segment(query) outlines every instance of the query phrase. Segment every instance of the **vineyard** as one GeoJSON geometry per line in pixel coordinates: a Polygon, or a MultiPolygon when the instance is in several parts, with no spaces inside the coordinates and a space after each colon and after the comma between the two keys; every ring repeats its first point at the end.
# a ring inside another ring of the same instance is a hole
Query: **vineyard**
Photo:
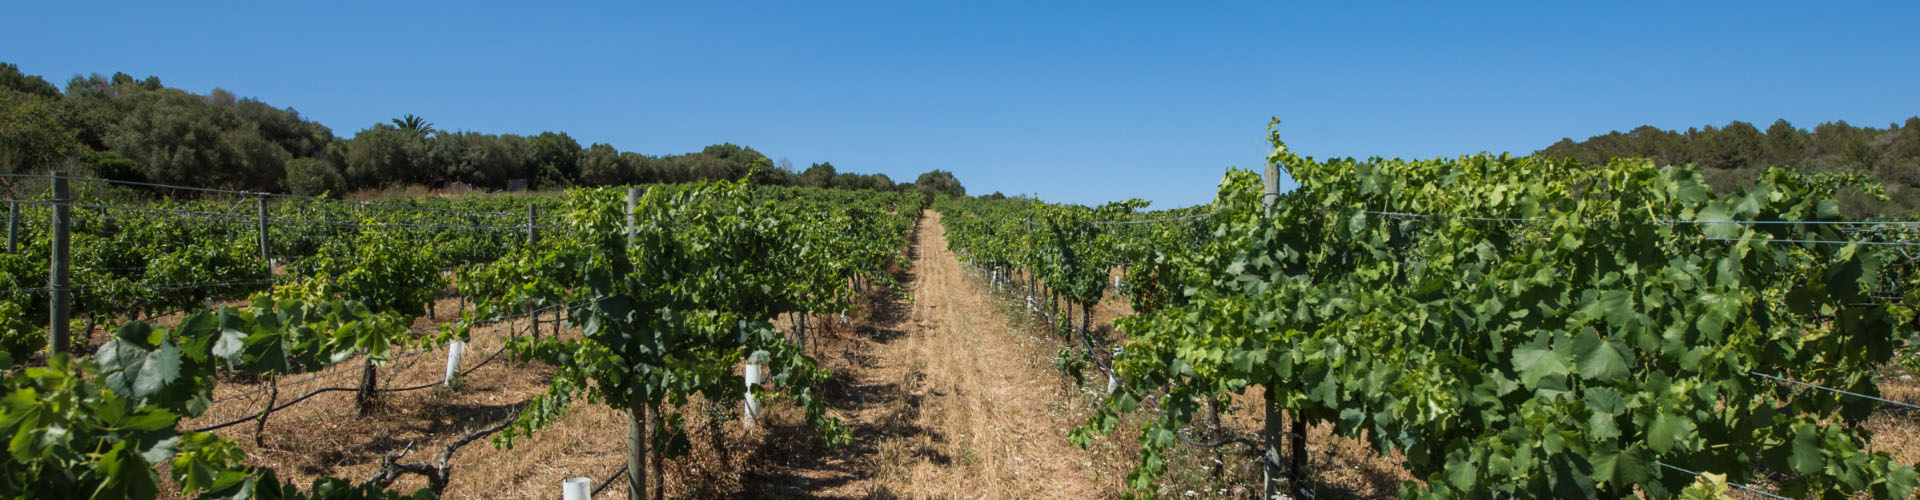
{"type": "Polygon", "coordinates": [[[761,186],[742,181],[357,202],[50,175],[7,175],[8,246],[0,261],[0,359],[7,385],[0,426],[9,440],[0,492],[26,498],[401,498],[551,496],[551,484],[476,492],[531,480],[531,467],[589,479],[570,494],[624,493],[630,498],[805,496],[859,497],[1664,498],[1910,498],[1916,493],[1910,391],[1894,382],[1917,368],[1914,221],[1845,219],[1835,198],[1879,189],[1855,176],[1776,169],[1732,194],[1714,195],[1697,167],[1619,158],[1600,165],[1501,154],[1418,161],[1307,158],[1289,151],[1274,132],[1267,173],[1228,169],[1211,204],[1151,212],[1142,199],[1090,207],[1037,201],[761,186]],[[1331,457],[1370,468],[1367,488],[1336,488],[1331,457]],[[551,449],[589,447],[602,458],[575,460],[551,449]],[[1299,187],[1279,192],[1282,173],[1299,187]]]}
{"type": "MultiPolygon", "coordinates": [[[[559,194],[391,200],[356,202],[55,176],[8,175],[8,252],[0,255],[0,333],[7,386],[0,427],[10,439],[0,490],[24,498],[428,498],[443,494],[454,474],[484,475],[485,465],[460,461],[457,451],[477,441],[510,450],[579,405],[603,405],[631,417],[624,423],[626,491],[644,494],[665,463],[687,453],[688,413],[737,411],[744,400],[802,408],[811,438],[828,445],[846,440],[846,431],[824,414],[812,388],[827,376],[808,355],[812,334],[851,311],[859,294],[894,286],[890,277],[925,202],[918,194],[868,194],[726,182],[576,190],[559,194]],[[360,420],[379,421],[414,411],[395,407],[407,392],[452,398],[485,369],[524,371],[527,366],[548,366],[531,398],[498,406],[490,421],[471,422],[426,461],[402,461],[414,446],[388,454],[372,478],[361,480],[255,466],[246,451],[260,448],[275,414],[299,414],[317,405],[348,405],[360,420]],[[387,487],[413,475],[426,487],[406,494],[387,487]],[[764,372],[764,387],[743,385],[738,371],[764,372]],[[433,358],[447,358],[444,378],[433,370],[433,358]],[[313,475],[309,485],[282,480],[313,475]]],[[[615,478],[594,478],[596,492],[615,478]]]]}
{"type": "Polygon", "coordinates": [[[1310,159],[1289,152],[1275,134],[1270,165],[1291,175],[1300,188],[1281,195],[1257,173],[1230,170],[1210,206],[1142,214],[1138,200],[1093,208],[1022,201],[944,200],[937,204],[956,252],[1054,322],[1064,343],[1056,364],[1068,376],[1105,375],[1107,397],[1071,438],[1086,447],[1127,424],[1139,435],[1140,452],[1125,485],[1136,494],[1163,495],[1171,457],[1183,449],[1239,448],[1256,460],[1270,494],[1313,498],[1308,429],[1323,427],[1405,467],[1399,496],[1413,498],[1658,498],[1732,494],[1776,498],[1911,497],[1918,478],[1913,467],[1876,448],[1869,417],[1916,407],[1880,397],[1883,374],[1908,367],[1916,301],[1910,222],[1842,220],[1833,199],[1842,190],[1875,188],[1850,176],[1775,170],[1734,195],[1714,197],[1696,168],[1622,159],[1599,165],[1495,155],[1430,161],[1310,159]],[[1089,308],[1107,293],[1124,295],[1134,313],[1106,331],[1089,328],[1089,308]],[[1259,429],[1221,432],[1222,412],[1250,402],[1259,429]]]}

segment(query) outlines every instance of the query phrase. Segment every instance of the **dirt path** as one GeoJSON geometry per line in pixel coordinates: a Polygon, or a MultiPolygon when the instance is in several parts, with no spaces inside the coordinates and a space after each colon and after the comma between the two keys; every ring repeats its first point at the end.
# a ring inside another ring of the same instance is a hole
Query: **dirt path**
{"type": "Polygon", "coordinates": [[[895,299],[892,311],[877,311],[870,331],[830,350],[828,357],[846,358],[837,389],[825,394],[836,413],[856,435],[850,448],[750,471],[745,485],[765,485],[772,489],[745,492],[751,496],[859,498],[1107,498],[1121,484],[1118,475],[1066,440],[1067,431],[1082,420],[1052,366],[1049,347],[1023,333],[949,252],[938,215],[930,212],[921,222],[909,256],[912,267],[901,277],[912,297],[895,299]]]}

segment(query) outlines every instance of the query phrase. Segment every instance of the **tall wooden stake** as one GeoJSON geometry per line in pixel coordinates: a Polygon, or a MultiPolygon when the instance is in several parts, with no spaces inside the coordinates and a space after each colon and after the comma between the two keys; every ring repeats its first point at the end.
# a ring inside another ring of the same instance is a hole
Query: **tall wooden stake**
{"type": "Polygon", "coordinates": [[[50,334],[49,354],[69,353],[70,303],[71,299],[69,258],[71,206],[72,201],[68,185],[68,178],[64,172],[52,172],[53,207],[49,289],[51,301],[50,306],[49,330],[50,334]]]}
{"type": "Polygon", "coordinates": [[[630,421],[628,428],[628,445],[627,456],[628,468],[627,481],[629,490],[628,495],[629,500],[645,500],[647,496],[647,456],[649,439],[646,433],[646,423],[649,416],[648,408],[644,402],[635,396],[629,403],[630,421]]]}
{"type": "Polygon", "coordinates": [[[18,230],[19,210],[17,202],[9,202],[8,232],[7,243],[9,253],[14,253],[18,251],[18,230]]]}
{"type": "MultiPolygon", "coordinates": [[[[1267,384],[1264,389],[1265,402],[1264,423],[1264,436],[1266,440],[1264,454],[1263,474],[1265,493],[1263,498],[1270,499],[1275,498],[1283,492],[1274,473],[1273,465],[1281,462],[1279,454],[1280,441],[1284,433],[1284,418],[1279,408],[1278,394],[1272,384],[1267,384]]],[[[1264,184],[1264,203],[1265,215],[1271,217],[1278,194],[1278,170],[1276,164],[1269,162],[1266,166],[1263,178],[1264,184]]],[[[1299,437],[1295,437],[1296,448],[1303,448],[1304,444],[1299,437]]]]}
{"type": "MultiPolygon", "coordinates": [[[[628,431],[628,499],[633,500],[645,500],[647,496],[647,461],[651,444],[647,431],[650,413],[647,404],[636,396],[629,402],[630,420],[628,431]]],[[[636,220],[633,214],[637,204],[638,189],[629,187],[627,194],[627,225],[628,245],[632,245],[637,237],[636,220]]],[[[529,206],[529,239],[533,238],[533,208],[529,206]]]]}
{"type": "Polygon", "coordinates": [[[536,242],[538,237],[537,226],[537,210],[534,205],[529,204],[527,210],[527,239],[529,244],[536,242]]]}
{"type": "Polygon", "coordinates": [[[269,221],[265,204],[265,197],[256,198],[256,204],[258,244],[263,260],[266,264],[269,278],[272,274],[272,266],[269,242],[269,221]]]}

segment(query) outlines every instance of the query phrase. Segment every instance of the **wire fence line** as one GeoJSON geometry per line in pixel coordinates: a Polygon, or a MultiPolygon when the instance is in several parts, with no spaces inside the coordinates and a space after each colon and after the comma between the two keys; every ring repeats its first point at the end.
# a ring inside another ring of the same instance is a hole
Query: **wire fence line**
{"type": "MultiPolygon", "coordinates": [[[[328,387],[315,390],[286,403],[276,406],[265,408],[260,412],[244,417],[195,429],[195,432],[207,432],[248,422],[258,420],[261,413],[270,414],[306,401],[317,395],[329,392],[359,392],[363,389],[356,387],[328,387]]],[[[386,394],[415,391],[440,386],[443,382],[430,382],[425,384],[398,388],[385,388],[375,389],[374,392],[386,394]]],[[[506,351],[507,347],[503,346],[491,355],[474,366],[458,372],[459,377],[463,377],[491,363],[506,351]]]]}
{"type": "MultiPolygon", "coordinates": [[[[270,215],[265,219],[269,222],[320,225],[330,225],[344,227],[402,228],[464,230],[480,232],[497,231],[523,231],[529,228],[545,231],[563,232],[572,230],[572,226],[556,224],[538,224],[530,225],[522,223],[493,224],[405,223],[356,220],[289,217],[282,215],[270,215]]],[[[87,203],[68,203],[71,207],[104,211],[125,211],[246,222],[261,221],[260,217],[254,214],[218,212],[173,208],[144,207],[87,203]]],[[[56,205],[61,203],[46,201],[26,201],[6,200],[10,202],[39,205],[56,205]]],[[[130,220],[129,218],[98,213],[89,216],[113,220],[130,220]]],[[[75,217],[80,221],[85,221],[87,217],[75,217]]]]}
{"type": "Polygon", "coordinates": [[[466,224],[437,224],[373,222],[331,219],[304,219],[284,217],[269,217],[270,220],[295,223],[349,227],[378,227],[469,230],[478,232],[499,231],[523,231],[531,227],[535,229],[546,231],[565,231],[572,228],[562,225],[535,225],[531,226],[523,224],[488,225],[466,224]]]}
{"type": "MultiPolygon", "coordinates": [[[[1539,224],[1562,223],[1582,225],[1611,222],[1638,222],[1665,225],[1775,225],[1820,226],[1830,225],[1861,226],[1920,227],[1920,221],[1868,220],[1797,221],[1775,220],[1712,220],[1690,219],[1572,219],[1473,216],[1370,210],[1362,209],[1360,213],[1383,217],[1409,219],[1442,219],[1506,223],[1535,223],[1539,224]]],[[[1324,208],[1324,212],[1339,213],[1340,209],[1324,208]]]]}
{"type": "MultiPolygon", "coordinates": [[[[84,182],[154,189],[226,195],[247,198],[271,198],[394,210],[425,211],[489,216],[512,217],[523,217],[527,215],[506,212],[460,209],[454,208],[343,200],[288,194],[174,185],[158,183],[73,176],[61,176],[67,180],[73,182],[84,182]]],[[[55,176],[44,174],[0,174],[0,178],[36,179],[53,180],[55,176]]],[[[41,200],[37,203],[53,204],[53,202],[41,200]]]]}
{"type": "MultiPolygon", "coordinates": [[[[1867,226],[1842,229],[1852,233],[1904,231],[1920,233],[1920,221],[1882,221],[1860,220],[1817,221],[1650,219],[1641,222],[1664,225],[1763,225],[1820,226],[1832,225],[1845,226],[1867,226]]],[[[1379,217],[1399,219],[1442,219],[1504,223],[1545,224],[1551,223],[1588,224],[1605,221],[1565,219],[1493,217],[1468,216],[1368,210],[1360,210],[1359,213],[1379,217]]],[[[1708,241],[1810,244],[1853,244],[1877,246],[1920,247],[1920,242],[1864,240],[1779,239],[1767,238],[1703,238],[1708,241]]],[[[1097,221],[1085,223],[1094,226],[1148,224],[1185,221],[1216,215],[1218,211],[1201,214],[1141,220],[1097,221]]],[[[1324,209],[1328,212],[1339,212],[1334,209],[1324,209]]]]}
{"type": "Polygon", "coordinates": [[[1809,239],[1782,239],[1760,238],[1704,238],[1708,241],[1733,242],[1805,244],[1854,245],[1877,246],[1910,247],[1920,247],[1920,242],[1859,240],[1831,240],[1809,239]]]}
{"type": "MultiPolygon", "coordinates": [[[[357,387],[327,387],[314,390],[283,404],[268,407],[247,416],[195,429],[195,432],[207,432],[258,420],[262,413],[271,414],[304,402],[318,395],[330,392],[358,392],[363,389],[357,387]]],[[[508,350],[504,342],[501,347],[477,364],[456,372],[460,378],[492,363],[508,350]]],[[[444,385],[444,381],[434,381],[413,386],[380,388],[374,392],[386,394],[416,391],[444,385]]],[[[299,383],[309,383],[355,369],[366,369],[363,365],[338,368],[326,374],[305,379],[299,383]]],[[[291,384],[280,384],[222,398],[220,401],[228,401],[270,390],[292,386],[291,384]]],[[[402,355],[396,359],[408,358],[433,351],[435,348],[423,348],[402,355]]],[[[523,317],[558,308],[563,306],[554,306],[514,317],[523,317]]],[[[506,320],[507,316],[495,319],[506,320]]]]}
{"type": "MultiPolygon", "coordinates": [[[[177,291],[204,288],[245,286],[252,285],[291,283],[296,280],[290,278],[275,279],[241,280],[214,282],[149,284],[133,283],[125,287],[105,286],[72,286],[61,288],[59,290],[90,293],[97,292],[121,292],[131,288],[158,291],[177,291]]],[[[55,290],[49,286],[0,290],[0,294],[48,293],[55,290]]]]}
{"type": "Polygon", "coordinates": [[[1786,378],[1775,375],[1756,372],[1748,372],[1753,376],[1784,383],[1874,401],[1879,403],[1893,406],[1901,410],[1920,410],[1920,405],[1886,399],[1879,397],[1803,381],[1786,378]]]}
{"type": "Polygon", "coordinates": [[[67,177],[70,181],[93,182],[125,186],[231,195],[233,196],[288,199],[324,203],[354,205],[366,207],[400,210],[429,211],[500,216],[524,216],[524,214],[516,214],[504,212],[484,211],[369,202],[342,200],[287,194],[183,186],[143,182],[81,177],[67,177]]]}
{"type": "Polygon", "coordinates": [[[1085,223],[1094,226],[1121,225],[1150,224],[1184,221],[1199,219],[1212,216],[1218,213],[1217,211],[1211,211],[1204,213],[1151,219],[1129,220],[1101,221],[1090,221],[1085,223]]]}
{"type": "MultiPolygon", "coordinates": [[[[1728,485],[1738,490],[1774,500],[1794,500],[1744,484],[1729,482],[1728,485]]],[[[1701,476],[1701,473],[1662,462],[1656,461],[1655,464],[1665,468],[1697,477],[1701,476]]]]}
{"type": "Polygon", "coordinates": [[[108,205],[92,203],[72,203],[71,206],[78,208],[101,210],[130,211],[171,215],[182,215],[205,218],[242,219],[251,221],[259,219],[256,215],[227,212],[215,212],[173,208],[145,207],[118,205],[108,205]]]}
{"type": "MultiPolygon", "coordinates": [[[[292,278],[279,278],[273,279],[238,280],[217,282],[180,283],[140,284],[132,284],[130,287],[155,291],[178,291],[195,289],[263,285],[291,283],[297,281],[292,278]]],[[[112,292],[123,291],[123,289],[109,286],[74,286],[66,289],[77,292],[112,292]]]]}
{"type": "MultiPolygon", "coordinates": [[[[1856,234],[1893,231],[1920,232],[1920,221],[1873,221],[1857,220],[1823,221],[1733,220],[1706,220],[1651,219],[1640,222],[1664,225],[1781,225],[1804,226],[1836,225],[1845,226],[1874,226],[1842,228],[1845,232],[1856,234]]],[[[1705,237],[1700,240],[1733,243],[1764,243],[1883,246],[1902,249],[1920,247],[1920,241],[1880,240],[1855,240],[1705,237]]],[[[1398,219],[1443,219],[1507,223],[1553,223],[1586,224],[1620,221],[1561,219],[1482,217],[1362,210],[1361,214],[1398,219]]]]}
{"type": "MultiPolygon", "coordinates": [[[[553,311],[562,310],[568,307],[585,303],[587,301],[576,301],[570,303],[546,307],[526,313],[451,323],[442,326],[460,325],[465,326],[476,326],[526,318],[553,311]]],[[[302,385],[362,368],[361,366],[341,364],[324,372],[290,382],[279,383],[282,388],[302,385]]],[[[212,401],[216,404],[265,392],[272,388],[265,387],[226,396],[212,401]]],[[[394,356],[395,361],[412,358],[425,353],[438,350],[439,346],[431,346],[411,350],[394,356]]],[[[422,335],[432,333],[441,326],[430,328],[415,328],[408,332],[414,335],[422,335]]],[[[517,332],[509,332],[510,336],[517,332]]]]}
{"type": "MultiPolygon", "coordinates": [[[[389,227],[486,231],[509,230],[526,230],[530,225],[524,224],[497,224],[493,225],[475,224],[394,223],[359,220],[291,217],[279,215],[270,215],[265,219],[270,222],[324,225],[333,225],[347,227],[389,227]]],[[[91,204],[72,204],[76,207],[103,210],[132,211],[150,213],[246,221],[251,222],[260,220],[259,216],[252,214],[200,211],[184,209],[91,204]]],[[[536,225],[530,226],[537,229],[558,231],[568,229],[565,225],[536,225]]]]}

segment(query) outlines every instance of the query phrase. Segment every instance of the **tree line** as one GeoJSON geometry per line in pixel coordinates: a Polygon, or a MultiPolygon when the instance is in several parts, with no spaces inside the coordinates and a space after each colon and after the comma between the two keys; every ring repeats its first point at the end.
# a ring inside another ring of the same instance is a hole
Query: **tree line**
{"type": "Polygon", "coordinates": [[[774,161],[753,148],[727,143],[709,146],[698,152],[657,156],[619,150],[607,143],[584,146],[564,132],[544,132],[532,136],[439,130],[420,116],[407,115],[370,126],[344,138],[290,108],[279,108],[217,88],[204,95],[164,86],[156,76],[138,79],[126,74],[74,76],[62,90],[41,77],[22,73],[16,64],[0,63],[0,173],[29,173],[63,169],[79,175],[197,187],[336,196],[349,191],[407,186],[443,187],[458,183],[481,189],[505,189],[521,185],[534,189],[752,178],[759,184],[890,191],[903,190],[962,196],[966,191],[950,171],[934,170],[901,184],[884,174],[841,173],[830,163],[816,163],[801,171],[785,160],[774,161]]]}
{"type": "Polygon", "coordinates": [[[1905,217],[1920,213],[1920,115],[1883,128],[1857,127],[1842,121],[1818,124],[1811,131],[1795,127],[1784,119],[1775,121],[1764,131],[1747,122],[1735,121],[1723,127],[1690,128],[1682,133],[1644,125],[1624,133],[1615,131],[1576,142],[1567,137],[1534,154],[1540,156],[1568,158],[1588,164],[1602,163],[1613,157],[1645,157],[1663,164],[1700,164],[1708,182],[1722,194],[1752,183],[1767,167],[1784,166],[1806,170],[1853,174],[1878,182],[1888,198],[1883,201],[1864,190],[1843,193],[1839,198],[1843,212],[1855,217],[1879,215],[1905,217]]]}

